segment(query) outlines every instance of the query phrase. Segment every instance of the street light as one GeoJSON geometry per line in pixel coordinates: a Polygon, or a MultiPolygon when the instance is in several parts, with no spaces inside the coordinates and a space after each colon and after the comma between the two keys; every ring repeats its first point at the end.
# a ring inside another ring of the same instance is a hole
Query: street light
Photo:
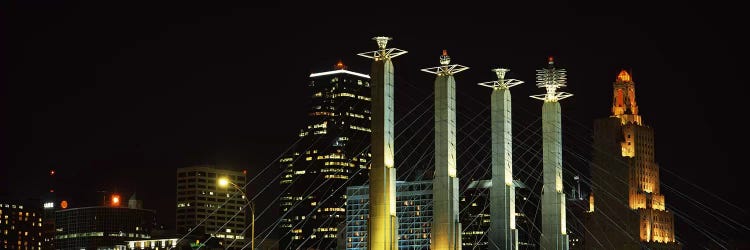
{"type": "Polygon", "coordinates": [[[234,183],[230,181],[227,177],[222,177],[218,179],[218,185],[221,187],[225,188],[229,186],[231,186],[238,190],[243,196],[243,200],[244,199],[250,203],[251,215],[252,213],[251,222],[251,250],[255,250],[254,245],[254,225],[255,221],[254,202],[248,201],[248,197],[243,189],[234,183]]]}

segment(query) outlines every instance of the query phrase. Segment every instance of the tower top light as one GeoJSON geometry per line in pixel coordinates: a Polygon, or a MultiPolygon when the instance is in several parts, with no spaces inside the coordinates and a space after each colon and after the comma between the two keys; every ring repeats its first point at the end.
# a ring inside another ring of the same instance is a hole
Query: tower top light
{"type": "Polygon", "coordinates": [[[441,55],[439,59],[441,66],[434,67],[422,69],[420,70],[425,72],[435,74],[439,76],[452,75],[470,68],[465,66],[456,64],[450,64],[450,58],[447,53],[447,50],[443,50],[441,55]]]}
{"type": "Polygon", "coordinates": [[[495,73],[498,79],[497,81],[493,81],[478,83],[479,85],[496,89],[507,89],[522,83],[524,82],[516,79],[506,79],[505,76],[510,69],[504,68],[496,68],[491,70],[495,73]]]}
{"type": "Polygon", "coordinates": [[[530,96],[530,97],[548,102],[555,102],[566,98],[572,96],[572,94],[564,92],[557,92],[557,89],[561,87],[565,87],[567,82],[566,69],[559,69],[555,68],[554,63],[554,59],[551,55],[548,59],[548,67],[544,69],[537,70],[536,76],[537,86],[541,88],[545,88],[547,92],[546,94],[542,94],[534,95],[530,96]]]}
{"type": "Polygon", "coordinates": [[[365,52],[357,54],[357,55],[373,59],[377,61],[382,60],[390,59],[407,53],[407,51],[395,48],[387,48],[388,41],[393,39],[391,37],[381,36],[376,36],[371,39],[376,41],[379,50],[373,51],[365,52]]]}

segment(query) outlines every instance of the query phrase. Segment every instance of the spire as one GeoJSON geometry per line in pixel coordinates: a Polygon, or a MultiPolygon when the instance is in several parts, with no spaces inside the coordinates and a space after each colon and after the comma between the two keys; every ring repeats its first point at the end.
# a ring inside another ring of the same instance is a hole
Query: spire
{"type": "Polygon", "coordinates": [[[630,73],[626,70],[622,69],[617,76],[616,80],[613,84],[613,100],[612,109],[613,115],[622,119],[623,124],[629,122],[641,123],[635,98],[635,87],[630,73]]]}

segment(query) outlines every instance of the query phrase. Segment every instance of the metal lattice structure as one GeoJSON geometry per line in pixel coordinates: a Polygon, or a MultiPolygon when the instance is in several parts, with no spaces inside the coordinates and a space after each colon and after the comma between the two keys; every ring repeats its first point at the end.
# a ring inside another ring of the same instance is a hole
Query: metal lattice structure
{"type": "Polygon", "coordinates": [[[496,68],[491,70],[496,73],[498,80],[496,81],[491,81],[478,83],[478,85],[484,86],[492,88],[508,89],[509,88],[520,84],[525,82],[515,79],[507,79],[506,80],[505,75],[511,69],[501,68],[496,68]]]}
{"type": "Polygon", "coordinates": [[[359,53],[357,55],[373,59],[376,61],[379,61],[388,58],[394,58],[401,55],[408,53],[407,51],[396,48],[387,48],[387,42],[393,39],[390,37],[379,36],[371,38],[376,41],[380,50],[371,51],[367,52],[359,53]]]}
{"type": "Polygon", "coordinates": [[[564,69],[558,69],[554,67],[554,61],[553,57],[549,57],[548,62],[548,68],[539,70],[536,71],[537,86],[541,88],[545,88],[548,92],[545,94],[532,95],[530,97],[548,102],[558,101],[566,98],[572,96],[572,93],[561,92],[557,92],[558,88],[566,86],[567,79],[566,70],[564,69]]]}

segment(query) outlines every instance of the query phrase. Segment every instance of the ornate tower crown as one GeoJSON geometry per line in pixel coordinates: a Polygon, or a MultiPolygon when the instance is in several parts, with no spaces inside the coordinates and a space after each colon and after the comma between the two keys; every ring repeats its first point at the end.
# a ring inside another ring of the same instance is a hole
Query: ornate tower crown
{"type": "Polygon", "coordinates": [[[641,119],[638,113],[638,107],[635,98],[635,88],[632,76],[629,72],[623,69],[618,73],[616,80],[613,84],[613,101],[612,108],[613,116],[620,117],[623,123],[632,122],[639,124],[641,124],[641,119]]]}

